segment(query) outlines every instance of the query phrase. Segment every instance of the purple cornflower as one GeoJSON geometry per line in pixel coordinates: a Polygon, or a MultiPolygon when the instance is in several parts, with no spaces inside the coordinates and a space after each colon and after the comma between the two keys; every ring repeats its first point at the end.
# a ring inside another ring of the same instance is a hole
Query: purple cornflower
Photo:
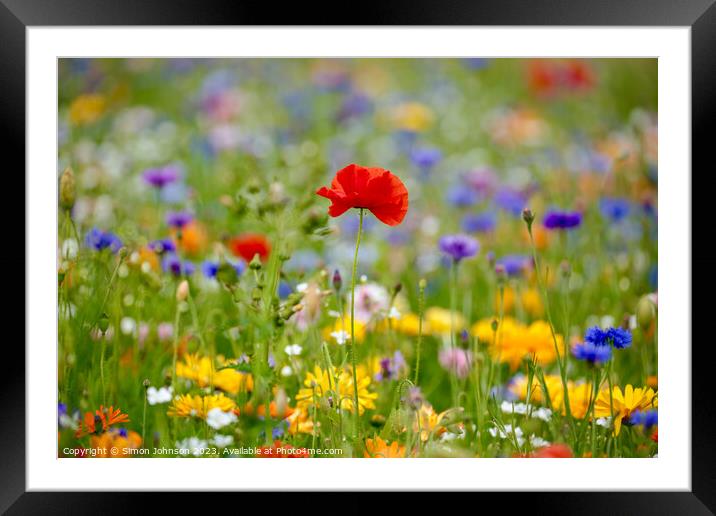
{"type": "Polygon", "coordinates": [[[166,252],[176,252],[176,247],[172,239],[166,238],[162,239],[155,240],[149,243],[148,246],[151,250],[158,254],[162,254],[166,252]]]}
{"type": "Polygon", "coordinates": [[[484,213],[474,214],[469,214],[464,217],[461,225],[463,230],[470,233],[482,233],[491,232],[494,230],[497,223],[497,215],[493,212],[489,211],[484,213]]]}
{"type": "Polygon", "coordinates": [[[502,265],[507,275],[513,277],[521,275],[528,269],[532,267],[532,258],[522,255],[508,255],[496,260],[496,264],[502,265]]]}
{"type": "Polygon", "coordinates": [[[193,216],[190,212],[180,211],[178,212],[171,212],[167,213],[166,217],[166,221],[169,226],[181,229],[188,224],[193,220],[193,216]]]}
{"type": "Polygon", "coordinates": [[[440,238],[439,243],[439,247],[442,252],[452,258],[454,262],[459,262],[460,260],[474,256],[479,250],[479,242],[475,239],[467,235],[459,234],[454,235],[447,235],[440,238]]]}
{"type": "Polygon", "coordinates": [[[471,351],[458,348],[452,349],[444,349],[439,352],[439,362],[444,369],[462,379],[466,378],[469,374],[472,363],[472,353],[471,351]]]}
{"type": "Polygon", "coordinates": [[[122,241],[114,233],[102,231],[98,228],[94,227],[87,234],[85,240],[86,245],[98,251],[108,248],[115,254],[122,246],[122,241]]]}
{"type": "Polygon", "coordinates": [[[179,167],[172,165],[166,165],[166,166],[148,169],[143,172],[143,178],[145,182],[156,188],[160,189],[173,182],[179,178],[180,174],[179,167]]]}
{"type": "Polygon", "coordinates": [[[407,365],[401,351],[395,351],[393,357],[385,357],[380,360],[380,371],[374,375],[376,381],[392,380],[397,378],[407,370],[407,365]]]}
{"type": "Polygon", "coordinates": [[[597,326],[586,329],[584,340],[587,342],[600,346],[607,346],[612,345],[617,349],[623,349],[631,346],[632,340],[632,336],[629,330],[611,327],[604,330],[597,326]]]}
{"type": "Polygon", "coordinates": [[[570,212],[553,210],[546,213],[543,223],[544,227],[548,229],[559,229],[568,230],[579,226],[582,221],[582,214],[578,212],[570,212]]]}
{"type": "Polygon", "coordinates": [[[193,263],[186,260],[182,261],[176,254],[171,253],[167,253],[162,260],[162,268],[165,272],[169,272],[175,276],[179,276],[184,275],[188,276],[194,273],[195,267],[193,263]]]}
{"type": "Polygon", "coordinates": [[[572,349],[572,353],[577,359],[586,361],[592,364],[598,365],[608,361],[611,357],[611,346],[606,346],[598,345],[591,342],[587,342],[575,345],[572,349]]]}

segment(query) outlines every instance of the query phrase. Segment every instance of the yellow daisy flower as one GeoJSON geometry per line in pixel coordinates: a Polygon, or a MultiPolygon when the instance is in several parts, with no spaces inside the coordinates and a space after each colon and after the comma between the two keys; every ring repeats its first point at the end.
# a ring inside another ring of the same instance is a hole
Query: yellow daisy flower
{"type": "Polygon", "coordinates": [[[613,405],[614,429],[614,434],[618,435],[621,427],[622,419],[627,418],[634,412],[650,408],[654,408],[658,406],[658,395],[651,387],[635,388],[629,383],[625,388],[623,394],[620,386],[614,386],[612,390],[611,403],[610,400],[609,389],[602,390],[596,400],[595,405],[595,417],[608,417],[612,415],[612,407],[613,405]]]}
{"type": "Polygon", "coordinates": [[[235,402],[221,393],[214,395],[203,396],[193,395],[181,395],[173,400],[166,415],[180,417],[194,417],[206,419],[208,412],[214,408],[218,408],[225,412],[232,410],[236,407],[235,402]]]}
{"type": "MultiPolygon", "coordinates": [[[[314,395],[316,399],[332,397],[334,404],[340,403],[340,408],[354,412],[354,394],[352,370],[347,367],[341,370],[334,368],[330,375],[328,370],[324,370],[315,365],[313,372],[307,371],[304,383],[304,388],[300,389],[296,397],[297,407],[301,409],[308,409],[314,405],[314,395]]],[[[371,378],[364,366],[358,366],[357,371],[359,412],[361,416],[366,409],[375,409],[374,400],[378,397],[377,393],[370,392],[368,388],[371,382],[371,378]]]]}
{"type": "MultiPolygon", "coordinates": [[[[216,370],[209,357],[201,357],[197,354],[188,354],[184,356],[184,361],[176,364],[176,373],[177,377],[189,379],[193,381],[200,387],[207,387],[212,385],[216,388],[234,395],[242,391],[253,391],[253,378],[251,374],[243,372],[230,368],[216,370]]],[[[219,356],[220,365],[227,363],[219,356]]]]}

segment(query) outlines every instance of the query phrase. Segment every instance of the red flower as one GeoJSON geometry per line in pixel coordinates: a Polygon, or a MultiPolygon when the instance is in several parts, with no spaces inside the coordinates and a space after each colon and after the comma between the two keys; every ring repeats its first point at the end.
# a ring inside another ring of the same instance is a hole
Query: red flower
{"type": "Polygon", "coordinates": [[[554,444],[543,448],[536,452],[531,456],[534,458],[572,458],[573,456],[571,449],[565,444],[554,444]]]}
{"type": "Polygon", "coordinates": [[[229,246],[233,254],[241,258],[248,263],[252,260],[257,253],[260,259],[265,262],[270,254],[271,246],[269,242],[263,235],[247,233],[233,238],[229,242],[229,246]]]}
{"type": "Polygon", "coordinates": [[[337,172],[331,184],[331,188],[322,187],[315,193],[332,201],[328,211],[329,215],[333,217],[338,217],[350,208],[364,208],[372,212],[379,220],[388,225],[395,226],[401,223],[408,210],[408,191],[400,179],[389,171],[381,168],[371,168],[351,164],[337,172]]]}
{"type": "Polygon", "coordinates": [[[129,422],[129,418],[127,414],[122,413],[120,409],[115,410],[113,406],[107,408],[101,405],[100,408],[94,412],[86,412],[83,419],[76,432],[76,437],[80,437],[86,434],[93,434],[98,430],[98,426],[101,422],[102,431],[107,431],[112,425],[122,423],[129,422]]]}

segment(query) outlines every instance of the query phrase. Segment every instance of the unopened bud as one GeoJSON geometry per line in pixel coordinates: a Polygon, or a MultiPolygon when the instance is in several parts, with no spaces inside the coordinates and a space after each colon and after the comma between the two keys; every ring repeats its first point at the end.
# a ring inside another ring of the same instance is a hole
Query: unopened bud
{"type": "Polygon", "coordinates": [[[76,182],[72,169],[68,166],[63,172],[60,177],[59,190],[59,203],[61,208],[70,211],[74,205],[76,197],[76,182]]]}
{"type": "Polygon", "coordinates": [[[532,232],[531,231],[532,224],[535,218],[534,214],[531,209],[527,208],[525,208],[522,213],[522,217],[525,222],[527,225],[528,231],[532,232]]]}
{"type": "Polygon", "coordinates": [[[497,279],[498,285],[502,286],[505,282],[507,277],[505,266],[502,264],[497,264],[495,267],[495,272],[497,279]]]}
{"type": "Polygon", "coordinates": [[[424,278],[419,281],[419,289],[421,290],[425,290],[427,285],[427,282],[424,278]]]}
{"type": "Polygon", "coordinates": [[[286,413],[288,405],[288,398],[286,393],[283,388],[279,388],[276,394],[275,398],[277,417],[279,419],[283,419],[286,413]]]}
{"type": "Polygon", "coordinates": [[[149,379],[145,379],[142,384],[145,389],[149,389],[148,388],[151,384],[151,383],[149,379]]]}
{"type": "Polygon", "coordinates": [[[97,324],[98,328],[103,335],[107,330],[109,326],[109,318],[107,314],[103,313],[100,317],[97,324]]]}
{"type": "Polygon", "coordinates": [[[636,308],[636,316],[638,325],[643,329],[648,328],[654,320],[656,316],[656,306],[650,298],[649,296],[642,296],[639,301],[636,308]]]}
{"type": "Polygon", "coordinates": [[[563,260],[560,265],[560,269],[562,276],[566,279],[570,277],[571,275],[571,265],[568,260],[563,260]]]}
{"type": "Polygon", "coordinates": [[[394,290],[394,294],[396,295],[401,292],[402,288],[402,284],[403,283],[399,282],[395,285],[394,290]]]}
{"type": "Polygon", "coordinates": [[[262,265],[260,258],[258,253],[256,253],[249,264],[249,267],[253,270],[257,270],[261,269],[262,265]]]}
{"type": "Polygon", "coordinates": [[[332,280],[333,286],[336,291],[340,291],[342,287],[342,278],[340,273],[338,269],[337,268],[334,272],[332,280]]]}
{"type": "Polygon", "coordinates": [[[497,319],[493,319],[491,323],[491,328],[493,332],[496,332],[499,326],[499,323],[497,319]]]}
{"type": "Polygon", "coordinates": [[[182,280],[178,286],[176,292],[176,300],[180,302],[184,301],[188,298],[189,292],[189,285],[187,280],[182,280]]]}

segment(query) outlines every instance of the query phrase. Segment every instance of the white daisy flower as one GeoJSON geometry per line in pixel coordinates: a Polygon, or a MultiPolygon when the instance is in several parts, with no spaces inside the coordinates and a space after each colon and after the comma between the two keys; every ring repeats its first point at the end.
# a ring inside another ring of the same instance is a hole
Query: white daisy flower
{"type": "Polygon", "coordinates": [[[350,335],[346,332],[342,330],[340,331],[333,332],[329,335],[335,339],[337,344],[340,345],[344,345],[348,339],[349,341],[350,339],[350,335]]]}
{"type": "Polygon", "coordinates": [[[167,387],[160,387],[158,390],[155,386],[150,386],[147,390],[147,402],[151,405],[161,404],[171,402],[173,394],[173,389],[171,386],[167,387]]]}
{"type": "Polygon", "coordinates": [[[296,356],[300,355],[302,351],[302,347],[300,345],[296,344],[292,344],[285,347],[285,353],[290,356],[296,356]]]}
{"type": "Polygon", "coordinates": [[[211,409],[207,414],[207,418],[206,421],[209,426],[217,430],[220,429],[237,421],[237,416],[231,411],[224,412],[219,407],[211,409]]]}

